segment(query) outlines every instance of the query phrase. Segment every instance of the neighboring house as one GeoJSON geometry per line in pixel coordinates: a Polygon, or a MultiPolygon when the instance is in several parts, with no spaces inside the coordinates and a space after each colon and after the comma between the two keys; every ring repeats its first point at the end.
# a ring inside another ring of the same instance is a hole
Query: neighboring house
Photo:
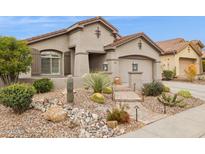
{"type": "Polygon", "coordinates": [[[195,64],[197,68],[197,74],[203,73],[202,72],[202,64],[201,60],[202,52],[202,48],[205,46],[200,42],[202,41],[194,40],[189,42],[184,40],[183,38],[175,38],[177,39],[173,39],[164,41],[157,42],[157,45],[163,49],[165,53],[161,57],[161,67],[162,71],[165,70],[176,70],[176,76],[182,78],[186,77],[185,76],[185,69],[191,64],[195,64]]]}
{"type": "MultiPolygon", "coordinates": [[[[116,28],[101,17],[96,17],[90,19],[78,22],[68,28],[38,36],[27,39],[28,45],[33,49],[32,51],[33,61],[31,71],[23,77],[30,78],[48,77],[53,79],[58,78],[58,79],[62,78],[66,79],[66,75],[72,75],[74,79],[81,78],[84,74],[95,71],[103,71],[108,74],[113,78],[116,77],[120,77],[123,83],[136,83],[136,81],[130,81],[135,80],[139,81],[138,85],[143,83],[150,82],[154,80],[161,80],[160,61],[160,56],[164,51],[144,33],[139,33],[123,37],[119,35],[118,31],[116,28]]],[[[61,85],[65,87],[65,82],[61,85]]],[[[57,84],[60,84],[59,80],[57,84]]]]}
{"type": "Polygon", "coordinates": [[[202,63],[203,73],[205,73],[205,51],[203,49],[202,54],[203,54],[202,57],[202,63]]]}

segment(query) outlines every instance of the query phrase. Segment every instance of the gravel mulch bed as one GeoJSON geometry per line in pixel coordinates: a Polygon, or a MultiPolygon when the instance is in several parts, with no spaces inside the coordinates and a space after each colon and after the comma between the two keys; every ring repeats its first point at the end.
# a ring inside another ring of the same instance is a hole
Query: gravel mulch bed
{"type": "Polygon", "coordinates": [[[23,137],[23,138],[28,137],[35,138],[39,138],[46,137],[44,138],[58,137],[76,137],[78,136],[77,132],[78,134],[77,128],[70,128],[70,121],[68,120],[62,121],[64,122],[56,123],[50,122],[44,119],[42,115],[42,112],[32,109],[29,110],[20,115],[13,113],[11,109],[7,108],[2,105],[0,105],[0,118],[1,116],[0,125],[0,137],[14,137],[18,138],[23,137]]]}
{"type": "MultiPolygon", "coordinates": [[[[64,121],[57,123],[55,123],[45,120],[43,116],[41,111],[33,109],[28,110],[20,115],[15,114],[10,108],[7,108],[0,104],[0,118],[1,116],[0,125],[0,137],[14,137],[18,138],[25,137],[40,138],[65,137],[69,138],[70,137],[76,138],[79,137],[80,127],[73,125],[69,118],[64,121]]],[[[71,106],[74,108],[84,109],[90,111],[88,112],[94,113],[106,119],[106,114],[108,109],[110,109],[116,105],[112,99],[111,95],[104,95],[106,98],[106,104],[98,104],[90,101],[89,97],[93,92],[82,89],[77,89],[75,92],[75,97],[74,104],[71,106]]],[[[66,90],[58,90],[52,92],[41,94],[36,94],[33,99],[34,102],[46,102],[43,100],[47,99],[51,101],[57,102],[57,104],[63,107],[69,106],[66,100],[66,90]]],[[[144,123],[137,122],[132,118],[129,124],[118,125],[118,130],[123,130],[122,134],[135,130],[142,127],[144,123]]],[[[117,137],[117,134],[112,135],[117,137]]]]}
{"type": "MultiPolygon", "coordinates": [[[[201,100],[197,98],[191,97],[193,98],[189,98],[187,99],[183,98],[185,103],[187,104],[186,107],[182,108],[178,107],[171,107],[167,106],[166,108],[166,111],[168,115],[172,115],[183,111],[188,109],[191,108],[201,105],[204,103],[205,103],[205,101],[201,100]]],[[[141,104],[151,111],[163,114],[164,112],[164,108],[163,104],[158,101],[157,98],[157,97],[150,96],[146,96],[143,103],[142,101],[141,104]]],[[[178,99],[180,99],[183,97],[178,96],[178,99]]]]}

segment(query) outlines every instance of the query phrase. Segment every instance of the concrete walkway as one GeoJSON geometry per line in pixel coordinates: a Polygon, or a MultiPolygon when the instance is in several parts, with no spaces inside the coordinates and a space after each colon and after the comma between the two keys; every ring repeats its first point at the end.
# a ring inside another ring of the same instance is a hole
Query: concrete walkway
{"type": "Polygon", "coordinates": [[[186,89],[190,91],[194,97],[201,98],[199,99],[205,100],[205,85],[195,84],[187,82],[170,81],[169,81],[163,81],[164,84],[169,86],[170,87],[172,92],[177,92],[182,89],[186,89]]]}
{"type": "Polygon", "coordinates": [[[205,104],[200,106],[199,106],[185,111],[166,118],[153,123],[146,126],[141,129],[118,137],[123,138],[196,138],[205,137],[205,104]]]}
{"type": "Polygon", "coordinates": [[[138,108],[138,120],[144,123],[145,124],[149,124],[153,122],[157,121],[166,117],[168,116],[164,114],[162,114],[156,113],[151,111],[146,108],[139,102],[122,102],[120,103],[127,104],[129,107],[128,112],[130,115],[132,119],[136,119],[136,105],[138,108]]]}
{"type": "Polygon", "coordinates": [[[147,109],[140,103],[141,99],[141,98],[137,93],[132,90],[126,85],[119,85],[115,87],[114,94],[115,100],[118,105],[120,103],[128,105],[129,107],[128,113],[130,114],[131,118],[136,119],[136,105],[138,108],[138,120],[144,123],[145,124],[149,124],[158,120],[166,117],[166,115],[157,113],[155,113],[147,109]]]}

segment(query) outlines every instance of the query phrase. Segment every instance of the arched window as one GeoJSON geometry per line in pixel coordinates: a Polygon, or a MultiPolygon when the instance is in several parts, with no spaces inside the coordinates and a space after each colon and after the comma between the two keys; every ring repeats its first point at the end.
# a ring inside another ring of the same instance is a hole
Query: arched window
{"type": "Polygon", "coordinates": [[[47,75],[60,75],[61,65],[61,54],[59,52],[51,51],[44,51],[42,52],[41,53],[41,73],[47,75]]]}

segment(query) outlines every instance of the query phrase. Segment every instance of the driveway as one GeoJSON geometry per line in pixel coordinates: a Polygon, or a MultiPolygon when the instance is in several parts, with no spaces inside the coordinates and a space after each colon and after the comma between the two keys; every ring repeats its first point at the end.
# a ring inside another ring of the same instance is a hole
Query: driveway
{"type": "MultiPolygon", "coordinates": [[[[150,124],[140,129],[130,133],[125,134],[118,137],[125,138],[191,138],[189,137],[196,138],[205,138],[205,104],[199,106],[182,112],[171,116],[150,124]]],[[[163,81],[164,84],[168,85],[171,89],[172,92],[177,92],[182,89],[186,89],[190,91],[194,97],[196,97],[205,100],[205,85],[194,84],[190,83],[183,82],[167,81],[163,81]]]]}
{"type": "Polygon", "coordinates": [[[195,84],[186,82],[170,81],[163,81],[164,84],[169,86],[170,87],[172,92],[177,92],[182,89],[186,89],[190,91],[194,97],[201,98],[199,99],[205,100],[205,85],[195,84]]]}
{"type": "Polygon", "coordinates": [[[118,137],[121,138],[205,138],[205,104],[200,106],[199,106],[185,111],[171,116],[158,121],[150,124],[140,129],[130,133],[125,134],[121,136],[118,137]]]}

